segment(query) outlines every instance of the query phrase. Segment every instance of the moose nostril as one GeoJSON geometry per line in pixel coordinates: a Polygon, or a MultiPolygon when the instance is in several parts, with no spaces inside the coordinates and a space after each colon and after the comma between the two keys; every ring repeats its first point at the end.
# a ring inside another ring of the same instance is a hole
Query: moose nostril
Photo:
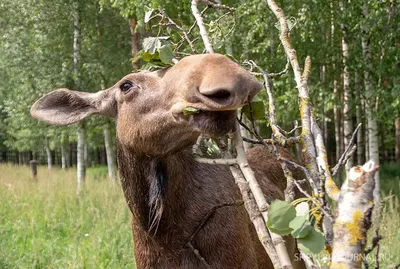
{"type": "Polygon", "coordinates": [[[212,100],[215,102],[219,102],[224,101],[230,98],[231,97],[231,93],[227,90],[221,89],[217,90],[216,90],[211,93],[203,94],[203,95],[212,100]]]}

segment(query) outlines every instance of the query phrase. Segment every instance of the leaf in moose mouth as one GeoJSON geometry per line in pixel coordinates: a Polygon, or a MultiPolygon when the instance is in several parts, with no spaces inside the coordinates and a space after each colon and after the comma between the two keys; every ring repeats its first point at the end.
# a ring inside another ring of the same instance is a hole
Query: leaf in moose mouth
{"type": "Polygon", "coordinates": [[[200,109],[189,107],[183,109],[183,114],[186,115],[191,115],[200,113],[200,109]]]}

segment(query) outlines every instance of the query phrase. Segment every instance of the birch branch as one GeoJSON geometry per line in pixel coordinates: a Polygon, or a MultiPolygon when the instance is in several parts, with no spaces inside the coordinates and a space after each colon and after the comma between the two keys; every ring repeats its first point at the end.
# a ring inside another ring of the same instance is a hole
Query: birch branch
{"type": "MultiPolygon", "coordinates": [[[[251,191],[254,196],[257,205],[264,219],[266,224],[268,220],[267,210],[269,206],[263,193],[255,177],[254,173],[250,167],[247,160],[243,147],[243,141],[240,132],[240,127],[238,122],[236,128],[233,139],[235,143],[237,154],[237,161],[240,169],[244,177],[249,185],[251,191]]],[[[281,236],[270,231],[269,231],[279,259],[281,266],[288,269],[293,267],[284,242],[285,242],[281,236]]]]}
{"type": "MultiPolygon", "coordinates": [[[[289,31],[287,20],[282,9],[278,6],[274,0],[266,0],[267,4],[279,21],[280,27],[280,35],[279,37],[284,48],[286,54],[291,64],[294,74],[297,87],[299,94],[300,108],[300,112],[302,124],[302,130],[301,139],[304,151],[306,166],[309,167],[310,172],[315,185],[320,186],[320,180],[316,158],[317,158],[316,154],[317,152],[311,130],[312,109],[309,100],[310,99],[309,95],[307,81],[308,83],[308,77],[310,70],[311,62],[309,57],[307,57],[305,65],[305,71],[303,74],[301,71],[297,56],[296,51],[292,46],[290,42],[289,31]]],[[[331,188],[326,189],[330,190],[331,188]]]]}
{"type": "Polygon", "coordinates": [[[235,166],[230,166],[231,172],[235,179],[235,182],[239,188],[243,199],[245,208],[252,222],[259,237],[259,239],[275,268],[281,268],[281,266],[277,252],[273,244],[272,240],[265,223],[263,218],[259,210],[256,202],[247,182],[244,177],[240,169],[235,166]]]}
{"type": "MultiPolygon", "coordinates": [[[[235,144],[237,153],[236,160],[240,170],[236,170],[235,166],[231,166],[231,171],[237,182],[243,177],[248,184],[251,191],[251,195],[244,195],[241,188],[244,203],[253,201],[250,198],[253,197],[256,205],[262,216],[262,219],[257,218],[257,224],[252,220],[256,229],[259,228],[262,233],[262,237],[259,238],[271,260],[276,268],[292,269],[293,267],[283,238],[279,235],[267,230],[266,225],[268,218],[267,214],[268,204],[251,168],[248,163],[243,146],[243,141],[241,136],[239,123],[237,121],[233,140],[235,144]],[[267,235],[269,231],[270,236],[267,235]]],[[[192,0],[191,5],[192,12],[196,20],[205,46],[208,53],[213,53],[213,49],[208,37],[207,31],[204,25],[203,19],[197,8],[199,0],[192,0]]]]}
{"type": "Polygon", "coordinates": [[[334,236],[332,258],[331,269],[346,268],[350,268],[354,269],[361,268],[362,257],[367,241],[367,232],[371,225],[372,212],[374,205],[373,193],[375,188],[374,176],[378,169],[373,161],[369,161],[364,165],[351,168],[347,176],[346,180],[341,189],[338,205],[338,212],[334,229],[334,236]]]}
{"type": "MultiPolygon", "coordinates": [[[[296,85],[298,90],[302,130],[301,137],[305,164],[309,171],[312,180],[317,189],[316,195],[323,206],[327,209],[330,207],[326,206],[327,200],[325,196],[325,191],[332,199],[337,200],[340,192],[330,174],[329,165],[327,161],[325,145],[324,146],[322,133],[316,122],[312,109],[308,88],[308,79],[311,67],[311,60],[309,56],[305,59],[304,71],[302,73],[297,56],[296,51],[292,46],[290,42],[289,31],[287,20],[282,9],[278,6],[274,0],[266,0],[267,4],[279,21],[280,27],[280,39],[286,54],[291,64],[294,73],[296,85]]],[[[321,218],[318,222],[319,225],[322,219],[323,228],[327,244],[331,244],[333,233],[332,221],[326,218],[321,218]]]]}
{"type": "Polygon", "coordinates": [[[216,9],[226,9],[230,11],[231,12],[235,12],[235,8],[229,7],[229,6],[218,3],[208,0],[201,0],[201,1],[210,6],[211,6],[216,9]]]}
{"type": "Polygon", "coordinates": [[[198,4],[199,0],[192,0],[191,5],[192,14],[193,14],[195,18],[200,31],[200,34],[201,36],[207,52],[210,53],[214,53],[214,51],[208,36],[207,31],[204,24],[203,18],[198,9],[198,4]]]}
{"type": "Polygon", "coordinates": [[[356,128],[344,152],[339,159],[338,162],[332,170],[332,175],[333,177],[337,174],[339,170],[347,161],[354,152],[356,149],[355,145],[354,144],[357,133],[361,127],[362,124],[360,122],[356,128]]]}
{"type": "Polygon", "coordinates": [[[193,43],[190,39],[187,32],[180,26],[167,15],[164,11],[165,10],[160,9],[160,12],[162,19],[166,18],[169,24],[174,26],[175,27],[180,31],[181,31],[183,35],[185,40],[186,40],[190,47],[193,53],[196,53],[196,51],[194,47],[193,43]]]}
{"type": "Polygon", "coordinates": [[[235,165],[237,164],[237,160],[235,159],[218,159],[200,158],[195,158],[195,162],[196,161],[200,163],[210,164],[215,165],[235,165]]]}

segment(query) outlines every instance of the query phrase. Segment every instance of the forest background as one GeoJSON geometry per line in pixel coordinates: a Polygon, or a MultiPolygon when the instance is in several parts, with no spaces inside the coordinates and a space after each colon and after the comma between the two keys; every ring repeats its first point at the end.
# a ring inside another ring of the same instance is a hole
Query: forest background
{"type": "MultiPolygon", "coordinates": [[[[67,171],[69,179],[73,179],[77,163],[82,161],[84,167],[90,169],[86,178],[95,180],[107,174],[113,183],[117,180],[115,156],[115,129],[112,121],[95,116],[81,124],[65,127],[53,127],[30,118],[29,109],[33,102],[48,91],[61,87],[94,92],[111,86],[127,73],[149,67],[142,50],[145,37],[168,36],[166,43],[172,48],[176,57],[182,57],[193,52],[189,45],[181,43],[180,32],[172,25],[159,25],[159,19],[149,20],[149,16],[159,13],[160,9],[182,28],[189,32],[196,52],[204,52],[197,27],[191,28],[194,22],[189,1],[153,0],[149,1],[117,0],[1,0],[0,8],[0,162],[26,165],[34,158],[54,172],[45,175],[59,177],[57,166],[67,171]]],[[[400,171],[400,55],[399,51],[400,27],[399,4],[397,0],[367,1],[313,1],[288,1],[280,3],[291,23],[290,35],[300,60],[310,55],[312,59],[312,68],[308,84],[314,109],[323,132],[329,163],[334,165],[345,149],[357,125],[362,123],[356,138],[357,149],[349,163],[362,164],[371,158],[380,165],[382,197],[398,198],[400,171]]],[[[287,60],[278,39],[279,25],[263,0],[234,1],[228,0],[221,2],[236,9],[222,18],[218,11],[210,9],[204,12],[206,25],[216,52],[231,55],[239,64],[251,59],[268,72],[278,72],[286,68],[287,60]]],[[[283,75],[278,79],[271,81],[277,113],[277,122],[282,129],[291,130],[299,118],[297,90],[291,75],[283,75]]],[[[257,125],[264,137],[270,137],[271,133],[266,120],[258,120],[257,125]]],[[[19,173],[14,166],[3,164],[0,171],[15,175],[19,173]]],[[[15,183],[15,177],[4,178],[3,191],[7,191],[6,184],[15,183]]],[[[262,94],[257,97],[267,107],[267,96],[262,94]]],[[[78,176],[83,181],[85,177],[85,168],[78,176]]],[[[92,182],[87,182],[87,186],[94,186],[92,182]]]]}

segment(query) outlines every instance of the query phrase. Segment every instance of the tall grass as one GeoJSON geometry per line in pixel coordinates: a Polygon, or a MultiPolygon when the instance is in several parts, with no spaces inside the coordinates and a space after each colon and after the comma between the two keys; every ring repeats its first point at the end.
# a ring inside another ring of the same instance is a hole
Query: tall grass
{"type": "MultiPolygon", "coordinates": [[[[90,168],[88,172],[85,191],[78,196],[76,194],[75,169],[64,171],[55,168],[51,173],[44,167],[39,168],[37,182],[31,179],[28,167],[0,164],[0,269],[18,268],[135,268],[130,220],[130,213],[127,208],[120,186],[114,186],[106,179],[107,171],[104,167],[90,168]]],[[[399,201],[400,181],[394,164],[389,167],[382,167],[381,180],[383,192],[383,215],[380,232],[384,238],[381,242],[380,255],[381,268],[391,268],[400,263],[400,218],[399,214],[400,210],[399,201]]],[[[371,253],[367,260],[373,263],[374,257],[371,253]]],[[[369,239],[374,235],[372,230],[369,239]]]]}
{"type": "Polygon", "coordinates": [[[37,181],[31,180],[28,168],[9,165],[0,165],[0,268],[135,268],[134,262],[132,234],[130,227],[130,213],[126,206],[124,198],[119,186],[113,186],[105,177],[99,178],[99,169],[89,171],[85,191],[78,196],[76,194],[75,170],[62,171],[54,168],[50,174],[45,167],[39,168],[37,181]]]}

